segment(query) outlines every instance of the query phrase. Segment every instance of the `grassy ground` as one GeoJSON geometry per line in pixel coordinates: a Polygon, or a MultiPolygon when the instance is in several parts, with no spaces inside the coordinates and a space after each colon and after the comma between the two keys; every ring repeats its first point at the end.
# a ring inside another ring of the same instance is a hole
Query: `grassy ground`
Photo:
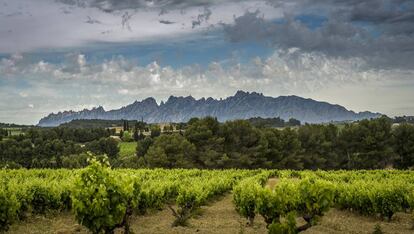
{"type": "Polygon", "coordinates": [[[136,142],[119,142],[120,150],[119,154],[120,158],[128,157],[130,156],[134,156],[136,152],[136,148],[137,144],[136,142]]]}
{"type": "MultiPolygon", "coordinates": [[[[202,207],[196,216],[189,220],[187,227],[171,227],[174,218],[170,210],[167,208],[160,211],[154,211],[143,216],[136,216],[132,217],[131,228],[134,233],[139,234],[163,234],[168,233],[177,234],[181,233],[232,234],[240,234],[267,233],[265,222],[260,216],[255,217],[254,226],[247,226],[246,219],[242,218],[235,210],[232,200],[232,195],[228,194],[220,197],[206,206],[202,207]]],[[[343,233],[352,234],[368,234],[373,233],[376,225],[380,226],[383,233],[402,234],[406,234],[413,233],[411,215],[403,213],[397,213],[390,222],[384,221],[376,217],[367,217],[348,211],[342,211],[335,209],[331,209],[321,220],[319,224],[303,232],[307,234],[320,234],[324,233],[335,234],[343,233]]],[[[32,234],[48,234],[57,233],[61,234],[72,233],[89,233],[85,228],[77,224],[72,214],[68,213],[62,213],[55,215],[51,214],[46,217],[29,217],[26,221],[13,225],[8,233],[15,234],[25,233],[32,234]]],[[[266,186],[273,188],[277,183],[277,178],[270,178],[266,186]]],[[[297,219],[298,223],[302,223],[304,221],[297,219]]],[[[115,233],[122,233],[121,229],[115,233]]]]}

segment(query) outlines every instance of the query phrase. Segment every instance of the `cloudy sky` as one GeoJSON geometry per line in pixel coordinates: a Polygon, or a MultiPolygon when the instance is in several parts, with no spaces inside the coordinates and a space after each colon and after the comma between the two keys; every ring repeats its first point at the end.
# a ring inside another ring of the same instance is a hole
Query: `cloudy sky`
{"type": "Polygon", "coordinates": [[[270,96],[297,95],[342,105],[354,111],[370,110],[390,115],[414,115],[414,0],[272,0],[262,1],[228,0],[4,0],[0,1],[0,122],[35,124],[42,117],[49,113],[64,110],[79,110],[101,105],[107,110],[120,107],[150,96],[160,101],[171,95],[191,95],[198,98],[211,96],[217,98],[233,95],[237,90],[256,91],[270,96]]]}

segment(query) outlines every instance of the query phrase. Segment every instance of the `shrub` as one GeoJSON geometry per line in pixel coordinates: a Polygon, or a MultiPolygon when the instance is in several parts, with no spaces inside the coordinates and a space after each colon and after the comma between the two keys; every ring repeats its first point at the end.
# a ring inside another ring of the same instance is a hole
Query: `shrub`
{"type": "Polygon", "coordinates": [[[132,200],[133,195],[140,189],[135,183],[131,183],[120,178],[116,178],[109,167],[109,163],[101,163],[94,158],[90,160],[90,164],[87,168],[83,169],[75,182],[75,186],[72,195],[72,205],[77,221],[89,229],[93,233],[113,233],[114,229],[118,227],[125,227],[125,233],[129,233],[129,228],[128,221],[129,217],[132,213],[132,208],[137,205],[137,201],[132,200]]]}

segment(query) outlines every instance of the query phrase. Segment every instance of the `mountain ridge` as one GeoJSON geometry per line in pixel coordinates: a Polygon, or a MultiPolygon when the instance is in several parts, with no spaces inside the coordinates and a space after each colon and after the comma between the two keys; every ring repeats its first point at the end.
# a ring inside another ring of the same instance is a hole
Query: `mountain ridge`
{"type": "Polygon", "coordinates": [[[254,117],[261,117],[265,118],[274,117],[279,117],[283,119],[295,118],[304,123],[321,123],[335,121],[352,121],[379,117],[381,114],[367,111],[361,112],[355,112],[340,105],[301,97],[295,95],[274,97],[268,96],[264,96],[263,93],[239,91],[235,95],[225,98],[215,99],[211,97],[196,99],[191,96],[175,96],[171,95],[166,101],[161,101],[159,105],[153,97],[146,98],[141,101],[135,101],[131,104],[124,106],[120,108],[106,111],[102,106],[95,107],[91,109],[86,109],[79,111],[66,111],[50,114],[39,121],[38,126],[57,126],[75,119],[96,119],[113,120],[120,119],[135,120],[143,118],[145,122],[153,123],[162,122],[185,122],[194,117],[214,116],[220,121],[224,121],[238,119],[246,119],[254,117]]]}

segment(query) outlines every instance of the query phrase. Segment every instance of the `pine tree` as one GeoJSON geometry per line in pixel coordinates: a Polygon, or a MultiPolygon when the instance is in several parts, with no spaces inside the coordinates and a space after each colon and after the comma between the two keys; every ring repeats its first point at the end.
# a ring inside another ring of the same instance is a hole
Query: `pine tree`
{"type": "Polygon", "coordinates": [[[133,137],[135,141],[138,141],[139,140],[139,136],[138,123],[136,123],[134,129],[133,137]]]}

